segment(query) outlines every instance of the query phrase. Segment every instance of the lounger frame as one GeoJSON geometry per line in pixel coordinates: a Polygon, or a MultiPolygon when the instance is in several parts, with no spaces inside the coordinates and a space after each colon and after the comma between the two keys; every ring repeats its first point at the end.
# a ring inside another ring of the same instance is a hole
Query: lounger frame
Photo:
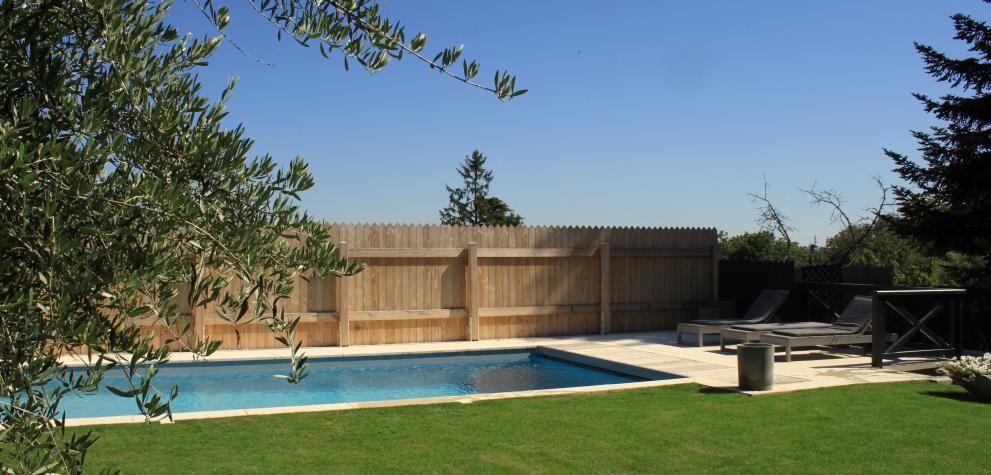
{"type": "Polygon", "coordinates": [[[697,323],[693,321],[678,323],[676,327],[677,337],[677,344],[683,344],[683,333],[695,333],[698,347],[704,346],[704,335],[720,334],[721,330],[728,328],[734,325],[759,323],[772,320],[789,295],[788,290],[765,289],[752,304],[743,318],[727,318],[725,323],[716,322],[720,319],[706,320],[706,323],[697,323]],[[767,309],[765,314],[754,317],[748,315],[763,299],[775,298],[779,298],[772,302],[771,308],[767,309]]]}
{"type": "MultiPolygon", "coordinates": [[[[797,347],[826,346],[851,345],[859,345],[864,344],[869,345],[873,342],[873,338],[872,334],[860,333],[814,336],[789,336],[770,333],[765,333],[759,336],[760,343],[769,343],[779,347],[783,347],[785,351],[785,361],[790,363],[791,359],[792,348],[797,347]]],[[[886,341],[893,341],[897,338],[897,334],[886,334],[886,341]]]]}

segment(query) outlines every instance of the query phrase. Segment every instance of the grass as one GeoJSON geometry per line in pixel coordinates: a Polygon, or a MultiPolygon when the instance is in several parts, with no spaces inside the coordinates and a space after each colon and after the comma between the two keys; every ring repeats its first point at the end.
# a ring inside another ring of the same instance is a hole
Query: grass
{"type": "Polygon", "coordinates": [[[546,473],[603,472],[703,472],[904,473],[908,472],[987,473],[991,464],[990,405],[971,401],[959,388],[923,383],[851,386],[760,397],[710,391],[693,384],[592,395],[500,400],[484,402],[190,421],[171,424],[102,426],[91,428],[102,436],[86,458],[89,470],[115,466],[127,473],[328,473],[410,472],[461,473],[540,472],[546,473]]]}

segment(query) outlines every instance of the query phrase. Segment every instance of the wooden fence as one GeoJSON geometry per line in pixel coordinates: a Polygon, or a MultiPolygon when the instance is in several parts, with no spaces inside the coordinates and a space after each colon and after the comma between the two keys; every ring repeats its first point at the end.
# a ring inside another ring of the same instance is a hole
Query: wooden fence
{"type": "MultiPolygon", "coordinates": [[[[331,235],[343,256],[366,263],[366,269],[355,277],[305,281],[300,277],[293,295],[285,304],[286,313],[302,317],[298,332],[305,345],[314,346],[425,342],[643,331],[673,328],[677,322],[695,318],[701,307],[708,307],[717,299],[719,250],[715,229],[547,227],[461,227],[425,225],[332,224],[331,235]]],[[[239,325],[240,339],[235,338],[234,326],[221,320],[210,307],[191,310],[195,331],[209,338],[224,339],[223,348],[275,348],[280,346],[266,328],[256,323],[239,325]]]]}

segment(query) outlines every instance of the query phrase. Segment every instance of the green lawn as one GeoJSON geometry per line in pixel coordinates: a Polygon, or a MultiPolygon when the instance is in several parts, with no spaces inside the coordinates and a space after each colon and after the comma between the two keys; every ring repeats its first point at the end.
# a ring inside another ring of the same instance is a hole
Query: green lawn
{"type": "Polygon", "coordinates": [[[119,467],[126,473],[325,473],[412,472],[457,473],[536,472],[564,473],[593,472],[837,472],[898,473],[907,472],[986,473],[991,469],[991,405],[972,401],[957,388],[927,383],[908,383],[843,387],[759,397],[711,391],[692,384],[594,395],[499,400],[485,402],[191,421],[167,425],[127,425],[94,427],[102,437],[87,457],[88,468],[119,467]]]}

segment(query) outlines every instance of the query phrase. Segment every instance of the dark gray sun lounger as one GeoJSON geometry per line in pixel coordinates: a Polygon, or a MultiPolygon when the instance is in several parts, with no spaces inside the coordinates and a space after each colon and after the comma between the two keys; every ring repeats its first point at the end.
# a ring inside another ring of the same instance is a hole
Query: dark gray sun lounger
{"type": "Polygon", "coordinates": [[[786,322],[782,323],[768,323],[754,324],[734,325],[729,328],[723,328],[720,332],[720,350],[725,352],[727,341],[751,342],[757,342],[762,334],[779,330],[801,329],[808,328],[828,328],[832,324],[821,322],[786,322]]]}
{"type": "MultiPolygon", "coordinates": [[[[855,296],[833,323],[827,327],[781,329],[761,334],[760,342],[784,347],[786,354],[785,361],[791,361],[791,351],[793,347],[826,346],[866,344],[872,343],[872,336],[869,332],[872,320],[873,304],[872,296],[855,296]]],[[[888,335],[889,340],[894,335],[888,335]]]]}
{"type": "Polygon", "coordinates": [[[719,334],[723,328],[728,328],[734,325],[763,323],[771,318],[783,304],[789,294],[788,290],[769,290],[765,288],[741,318],[731,319],[716,319],[696,320],[677,324],[677,341],[679,345],[683,342],[682,333],[696,333],[698,346],[703,346],[704,334],[719,334]]]}

